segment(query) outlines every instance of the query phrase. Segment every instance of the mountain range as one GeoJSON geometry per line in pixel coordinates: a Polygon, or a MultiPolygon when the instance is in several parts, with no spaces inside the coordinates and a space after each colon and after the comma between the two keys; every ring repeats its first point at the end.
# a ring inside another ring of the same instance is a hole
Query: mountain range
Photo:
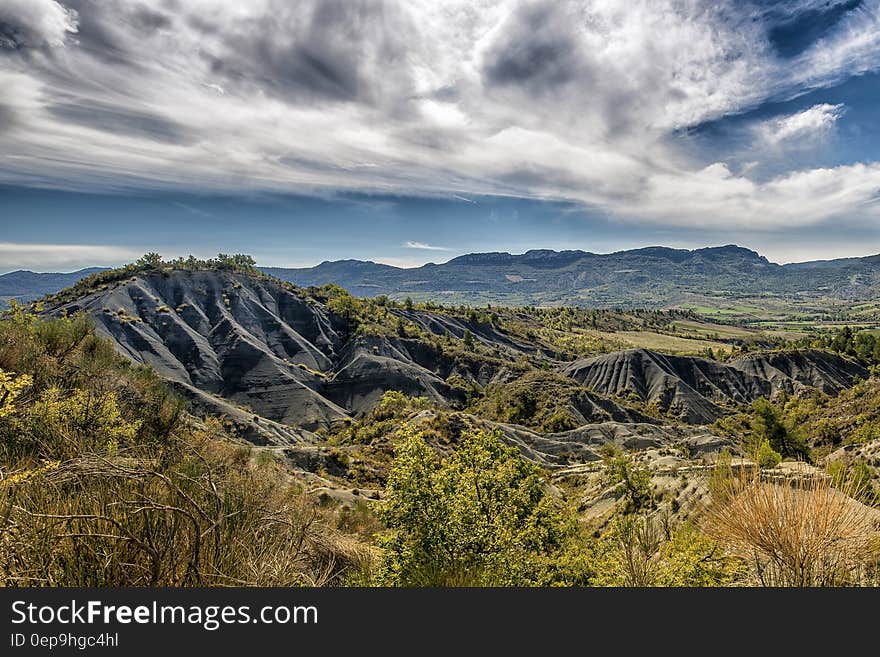
{"type": "Polygon", "coordinates": [[[39,273],[26,270],[17,270],[0,276],[0,305],[11,298],[22,302],[32,301],[47,294],[52,294],[72,285],[89,275],[107,269],[99,267],[91,267],[68,273],[39,273]]]}
{"type": "MultiPolygon", "coordinates": [[[[301,287],[337,284],[357,296],[387,295],[400,299],[408,296],[416,300],[461,304],[546,305],[571,305],[612,308],[714,307],[731,300],[770,297],[801,303],[805,300],[880,300],[880,255],[779,265],[751,250],[733,245],[692,250],[653,247],[602,254],[579,251],[532,250],[519,255],[501,252],[462,255],[442,264],[431,263],[415,268],[401,268],[369,261],[351,260],[327,261],[310,268],[263,267],[261,271],[301,287]]],[[[17,271],[0,276],[0,301],[16,298],[26,302],[68,286],[99,268],[92,268],[66,274],[17,271]]]]}
{"type": "Polygon", "coordinates": [[[457,303],[551,304],[582,305],[597,307],[673,307],[719,297],[759,297],[763,295],[843,299],[880,299],[880,256],[778,265],[754,251],[733,245],[692,250],[653,247],[603,254],[580,251],[532,250],[520,255],[499,252],[464,255],[446,262],[408,269],[355,260],[324,262],[315,267],[298,269],[264,268],[265,272],[298,285],[308,286],[335,283],[357,295],[372,296],[383,294],[399,297],[408,295],[417,300],[445,300],[457,303]]]}

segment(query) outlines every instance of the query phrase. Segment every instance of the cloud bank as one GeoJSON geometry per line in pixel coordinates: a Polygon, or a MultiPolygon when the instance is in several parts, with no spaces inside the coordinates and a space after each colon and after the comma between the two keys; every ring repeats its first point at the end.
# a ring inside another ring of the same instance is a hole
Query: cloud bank
{"type": "MultiPolygon", "coordinates": [[[[683,135],[695,127],[880,69],[880,0],[866,0],[853,9],[845,1],[791,0],[773,5],[737,0],[528,1],[434,0],[256,0],[246,3],[215,0],[0,0],[0,183],[103,191],[178,188],[226,192],[264,190],[322,194],[339,190],[468,198],[490,194],[574,201],[621,220],[766,230],[825,222],[841,216],[876,222],[880,163],[870,161],[804,169],[796,163],[769,179],[753,178],[721,158],[708,164],[683,147],[683,135]],[[834,11],[835,21],[808,42],[778,46],[779,34],[793,33],[805,16],[834,11]]],[[[826,102],[788,116],[768,118],[754,125],[756,157],[796,140],[809,140],[832,130],[847,108],[826,102]]]]}
{"type": "Polygon", "coordinates": [[[116,266],[120,263],[132,261],[141,254],[137,251],[121,247],[98,245],[60,244],[39,244],[0,242],[0,272],[31,268],[37,262],[41,271],[69,271],[92,266],[116,266]]]}

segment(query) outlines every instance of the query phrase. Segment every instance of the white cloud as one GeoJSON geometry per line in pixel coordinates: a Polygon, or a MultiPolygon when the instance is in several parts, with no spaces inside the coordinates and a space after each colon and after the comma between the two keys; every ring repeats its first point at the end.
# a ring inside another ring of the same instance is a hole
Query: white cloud
{"type": "Polygon", "coordinates": [[[133,261],[144,253],[128,248],[111,246],[68,244],[43,244],[0,242],[0,272],[22,269],[37,271],[69,271],[92,266],[111,266],[133,261]]]}
{"type": "Polygon", "coordinates": [[[410,258],[390,257],[379,257],[374,259],[375,262],[395,267],[407,269],[416,268],[426,264],[425,258],[410,258]]]}
{"type": "Polygon", "coordinates": [[[844,114],[844,104],[817,104],[801,112],[763,122],[757,128],[759,136],[769,144],[774,145],[791,140],[801,140],[812,141],[824,137],[844,114]]]}
{"type": "Polygon", "coordinates": [[[670,173],[652,176],[639,200],[620,209],[632,218],[636,216],[676,226],[697,226],[703,228],[742,228],[761,231],[818,224],[835,216],[845,215],[849,220],[870,224],[880,219],[880,207],[877,203],[880,186],[880,163],[851,165],[795,172],[760,183],[732,174],[725,165],[717,163],[686,177],[670,173]]]}
{"type": "MultiPolygon", "coordinates": [[[[877,164],[799,172],[797,166],[769,181],[750,176],[752,168],[734,176],[724,162],[698,162],[676,142],[677,130],[836,83],[853,74],[880,68],[880,0],[867,0],[825,36],[788,61],[777,57],[767,36],[767,10],[735,0],[530,1],[330,0],[228,2],[207,0],[145,5],[140,0],[72,1],[79,16],[50,0],[0,0],[0,20],[31,27],[27,42],[0,54],[0,182],[94,189],[179,188],[228,191],[257,189],[305,193],[330,189],[464,198],[495,194],[579,201],[618,217],[678,225],[696,221],[752,228],[805,225],[840,216],[875,217],[873,200],[879,181],[877,164]],[[43,45],[67,45],[44,52],[43,45]]],[[[757,128],[768,146],[791,143],[829,130],[841,116],[842,106],[821,104],[757,128]]],[[[817,0],[793,0],[771,10],[787,20],[819,6],[817,0]]]]}
{"type": "Polygon", "coordinates": [[[56,47],[63,46],[69,35],[77,32],[77,13],[64,7],[54,0],[1,0],[0,5],[0,24],[4,29],[0,30],[0,48],[39,47],[45,46],[56,47]]]}
{"type": "Polygon", "coordinates": [[[407,241],[402,245],[406,248],[411,249],[423,250],[436,251],[447,251],[452,250],[447,247],[433,245],[422,242],[414,241],[407,241]]]}

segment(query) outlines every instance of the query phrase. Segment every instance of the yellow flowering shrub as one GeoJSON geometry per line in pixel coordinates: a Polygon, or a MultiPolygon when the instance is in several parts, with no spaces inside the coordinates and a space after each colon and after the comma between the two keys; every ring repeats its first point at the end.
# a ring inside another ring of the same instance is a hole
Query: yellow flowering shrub
{"type": "Polygon", "coordinates": [[[10,373],[0,369],[0,418],[10,416],[15,410],[14,402],[24,389],[28,387],[32,384],[32,377],[23,374],[16,376],[10,373]]]}
{"type": "Polygon", "coordinates": [[[77,389],[67,395],[57,387],[46,389],[31,409],[30,414],[34,424],[43,434],[104,446],[107,451],[114,452],[117,444],[133,441],[141,424],[141,420],[127,421],[122,415],[115,392],[98,393],[84,389],[77,389]]]}

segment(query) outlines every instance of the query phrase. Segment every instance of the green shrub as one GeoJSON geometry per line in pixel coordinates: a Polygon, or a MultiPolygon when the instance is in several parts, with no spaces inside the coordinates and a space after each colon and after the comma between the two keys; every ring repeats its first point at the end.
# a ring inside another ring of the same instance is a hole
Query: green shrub
{"type": "Polygon", "coordinates": [[[623,514],[635,513],[652,508],[655,504],[653,488],[651,482],[650,473],[629,454],[612,448],[605,449],[604,458],[605,471],[604,476],[606,484],[613,487],[618,498],[623,500],[623,514]]]}
{"type": "Polygon", "coordinates": [[[730,585],[743,574],[742,562],[726,554],[716,542],[687,523],[671,530],[657,520],[640,515],[616,516],[597,545],[593,580],[596,585],[618,587],[672,586],[677,587],[709,587],[730,585]]]}
{"type": "Polygon", "coordinates": [[[522,459],[517,452],[503,443],[498,433],[478,431],[467,434],[457,450],[445,459],[439,461],[418,433],[410,431],[400,444],[393,464],[380,514],[390,531],[381,538],[383,553],[378,578],[385,585],[418,586],[472,585],[478,586],[535,585],[583,579],[587,566],[568,550],[577,533],[572,519],[547,493],[538,467],[522,459]]]}
{"type": "Polygon", "coordinates": [[[764,438],[757,446],[753,455],[754,460],[760,468],[772,468],[778,465],[782,460],[782,456],[772,448],[768,440],[764,438]]]}
{"type": "Polygon", "coordinates": [[[372,551],[357,539],[326,530],[320,523],[316,506],[276,463],[252,463],[247,449],[233,443],[220,421],[209,417],[201,421],[185,414],[184,403],[150,368],[135,366],[115,353],[110,342],[96,337],[86,317],[36,318],[15,308],[0,323],[0,516],[0,585],[101,586],[267,585],[272,586],[339,584],[368,571],[372,551]]]}

